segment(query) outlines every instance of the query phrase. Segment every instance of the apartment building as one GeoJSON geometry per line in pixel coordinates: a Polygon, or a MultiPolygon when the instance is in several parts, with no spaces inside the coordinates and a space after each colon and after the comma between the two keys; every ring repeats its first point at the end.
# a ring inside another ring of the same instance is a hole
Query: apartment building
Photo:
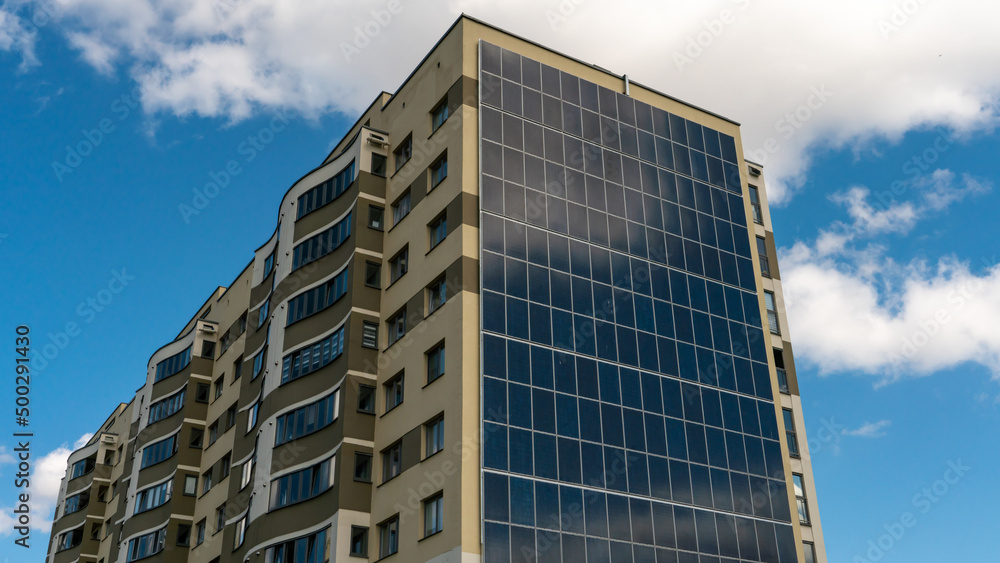
{"type": "Polygon", "coordinates": [[[119,405],[87,446],[71,454],[52,531],[47,563],[176,562],[318,563],[327,561],[472,562],[826,562],[761,167],[744,160],[737,123],[464,15],[456,21],[395,93],[380,93],[329,155],[278,198],[275,231],[228,287],[215,289],[173,340],[152,354],[142,385],[128,404],[119,405]]]}

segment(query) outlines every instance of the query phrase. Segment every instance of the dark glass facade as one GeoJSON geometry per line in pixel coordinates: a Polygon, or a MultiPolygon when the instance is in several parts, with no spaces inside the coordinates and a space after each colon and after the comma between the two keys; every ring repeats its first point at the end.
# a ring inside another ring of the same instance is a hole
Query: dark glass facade
{"type": "Polygon", "coordinates": [[[480,71],[482,300],[484,561],[490,563],[532,561],[719,563],[797,561],[745,212],[734,138],[486,42],[481,44],[480,71]]]}

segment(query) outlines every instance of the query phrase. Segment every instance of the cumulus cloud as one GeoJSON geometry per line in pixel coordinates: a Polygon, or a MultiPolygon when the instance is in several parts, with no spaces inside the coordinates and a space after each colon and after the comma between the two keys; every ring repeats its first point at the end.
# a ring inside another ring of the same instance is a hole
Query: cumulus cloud
{"type": "Polygon", "coordinates": [[[843,429],[843,435],[864,438],[878,438],[886,435],[886,430],[891,424],[891,420],[881,420],[873,423],[867,422],[856,429],[843,429]]]}
{"type": "Polygon", "coordinates": [[[874,202],[869,191],[858,186],[832,198],[846,207],[851,222],[836,222],[810,243],[798,241],[791,249],[781,249],[782,283],[789,322],[799,357],[825,373],[856,371],[879,375],[881,385],[908,375],[924,375],[970,362],[988,367],[1000,381],[1000,336],[991,321],[1000,313],[1000,267],[995,256],[985,256],[971,263],[947,255],[934,263],[918,260],[900,264],[887,256],[885,246],[870,244],[868,238],[882,233],[908,233],[917,221],[942,210],[942,201],[955,202],[967,196],[985,193],[991,188],[987,183],[967,176],[958,177],[948,170],[938,170],[928,176],[914,179],[908,186],[916,196],[911,201],[874,202]]]}
{"type": "MultiPolygon", "coordinates": [[[[71,447],[65,444],[42,456],[34,462],[34,468],[30,479],[32,522],[32,527],[40,532],[48,533],[51,527],[51,522],[58,496],[61,482],[66,472],[68,458],[72,452],[86,445],[92,437],[90,432],[80,437],[71,447]]],[[[14,521],[10,516],[12,509],[4,507],[0,513],[0,535],[9,536],[13,531],[14,521]]]]}
{"type": "MultiPolygon", "coordinates": [[[[743,141],[749,157],[766,165],[771,203],[782,203],[803,184],[813,150],[847,146],[862,152],[875,139],[897,140],[908,131],[939,125],[961,133],[992,128],[997,121],[1000,74],[982,71],[993,67],[1000,40],[992,26],[1000,13],[1000,4],[970,0],[948,2],[847,0],[834,3],[805,3],[794,0],[725,0],[713,3],[637,0],[607,3],[554,0],[512,0],[502,3],[483,0],[381,0],[373,2],[238,0],[76,0],[61,6],[55,26],[99,73],[120,65],[142,86],[145,110],[239,120],[276,107],[292,108],[310,117],[338,111],[353,117],[382,89],[394,90],[459,13],[465,12],[576,57],[628,75],[635,80],[743,123],[743,141]],[[955,36],[976,37],[976,41],[940,41],[955,36]]],[[[45,0],[18,0],[32,5],[45,0]]],[[[0,29],[11,29],[10,17],[0,29]]]]}
{"type": "Polygon", "coordinates": [[[21,57],[21,71],[37,64],[38,60],[35,53],[35,42],[36,36],[28,21],[19,16],[16,9],[7,4],[2,4],[0,8],[0,51],[17,52],[21,57]]]}

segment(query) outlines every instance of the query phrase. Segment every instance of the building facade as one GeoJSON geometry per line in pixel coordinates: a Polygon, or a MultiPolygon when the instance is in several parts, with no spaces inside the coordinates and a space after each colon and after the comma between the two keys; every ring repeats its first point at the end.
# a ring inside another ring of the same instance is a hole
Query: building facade
{"type": "Polygon", "coordinates": [[[738,124],[465,16],[454,24],[394,94],[380,93],[323,163],[293,184],[280,201],[274,233],[229,287],[216,289],[174,339],[151,356],[143,385],[128,404],[119,405],[87,446],[71,454],[52,528],[48,563],[157,561],[278,563],[339,561],[500,562],[540,561],[801,562],[826,561],[761,168],[743,159],[738,124]]]}

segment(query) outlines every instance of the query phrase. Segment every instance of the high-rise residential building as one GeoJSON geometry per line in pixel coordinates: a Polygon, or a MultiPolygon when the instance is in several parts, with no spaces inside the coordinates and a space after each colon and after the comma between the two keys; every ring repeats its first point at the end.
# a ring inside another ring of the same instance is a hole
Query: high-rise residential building
{"type": "Polygon", "coordinates": [[[327,561],[463,562],[808,563],[826,560],[761,168],[743,158],[739,124],[463,15],[393,94],[381,92],[322,163],[293,184],[280,200],[273,233],[228,287],[214,290],[172,341],[152,353],[142,385],[69,460],[53,525],[47,563],[176,562],[319,563],[327,561]]]}

